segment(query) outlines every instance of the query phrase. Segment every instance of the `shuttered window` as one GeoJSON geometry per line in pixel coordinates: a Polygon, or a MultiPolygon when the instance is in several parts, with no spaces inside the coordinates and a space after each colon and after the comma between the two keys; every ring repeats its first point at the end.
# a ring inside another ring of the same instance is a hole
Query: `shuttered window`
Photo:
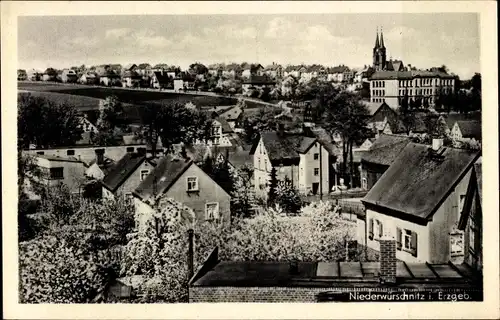
{"type": "Polygon", "coordinates": [[[397,248],[398,250],[402,250],[408,252],[414,256],[417,257],[418,247],[417,249],[418,240],[417,233],[413,231],[407,229],[403,229],[397,228],[397,248]]]}
{"type": "Polygon", "coordinates": [[[397,233],[396,231],[397,237],[397,250],[402,250],[402,230],[399,228],[397,228],[397,233]]]}
{"type": "Polygon", "coordinates": [[[369,239],[372,240],[373,240],[373,233],[374,223],[373,219],[370,219],[369,222],[369,239]]]}
{"type": "Polygon", "coordinates": [[[381,222],[380,221],[376,221],[378,222],[379,232],[379,238],[382,238],[383,236],[383,226],[381,222]]]}

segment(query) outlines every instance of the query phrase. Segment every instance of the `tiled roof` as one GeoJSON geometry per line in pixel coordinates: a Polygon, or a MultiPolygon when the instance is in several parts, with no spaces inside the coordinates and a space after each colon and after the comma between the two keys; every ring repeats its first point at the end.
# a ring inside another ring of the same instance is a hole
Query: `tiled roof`
{"type": "Polygon", "coordinates": [[[194,162],[190,159],[180,159],[176,157],[168,156],[162,158],[154,169],[136,189],[133,193],[136,196],[145,201],[149,199],[154,195],[158,196],[167,191],[177,180],[194,162]]]}
{"type": "Polygon", "coordinates": [[[163,73],[159,71],[155,71],[154,74],[160,85],[168,84],[168,83],[173,80],[168,76],[166,72],[162,74],[163,73]]]}
{"type": "Polygon", "coordinates": [[[406,79],[412,79],[416,77],[430,77],[449,78],[453,78],[456,76],[447,74],[443,72],[435,71],[413,70],[411,71],[377,71],[371,76],[370,80],[383,80],[406,79]]]}
{"type": "Polygon", "coordinates": [[[454,125],[457,121],[476,120],[481,120],[481,113],[479,112],[475,112],[473,113],[463,114],[457,113],[441,114],[444,119],[449,129],[451,130],[454,125]]]}
{"type": "Polygon", "coordinates": [[[417,218],[426,220],[431,218],[435,212],[471,167],[479,155],[477,151],[444,147],[434,153],[428,145],[408,143],[387,170],[367,194],[362,201],[367,204],[397,212],[401,214],[400,218],[405,219],[417,218]]]}
{"type": "Polygon", "coordinates": [[[409,137],[404,136],[381,134],[377,140],[375,140],[369,150],[362,155],[362,161],[389,166],[392,164],[399,154],[405,147],[410,141],[409,137]]]}
{"type": "Polygon", "coordinates": [[[339,73],[343,73],[349,71],[349,68],[346,66],[339,66],[331,68],[328,69],[328,73],[332,74],[339,73]]]}
{"type": "Polygon", "coordinates": [[[233,131],[233,130],[225,118],[221,117],[216,117],[215,120],[219,122],[221,125],[223,134],[224,133],[232,133],[233,131]]]}
{"type": "Polygon", "coordinates": [[[294,160],[299,160],[299,154],[297,150],[300,146],[302,141],[302,136],[298,135],[279,134],[279,133],[274,131],[272,132],[262,132],[260,135],[263,141],[268,154],[271,161],[277,161],[285,159],[294,160]]]}
{"type": "Polygon", "coordinates": [[[243,111],[240,107],[236,106],[234,106],[219,113],[219,116],[229,121],[234,121],[238,119],[243,112],[243,111]]]}
{"type": "Polygon", "coordinates": [[[333,139],[331,135],[332,134],[329,134],[327,130],[321,127],[313,127],[312,129],[311,127],[311,132],[325,149],[329,152],[330,155],[334,155],[338,156],[340,150],[333,139]]]}
{"type": "Polygon", "coordinates": [[[464,138],[475,138],[476,140],[480,140],[481,138],[481,121],[477,120],[470,120],[466,121],[458,121],[456,122],[464,138]]]}
{"type": "Polygon", "coordinates": [[[385,102],[382,103],[378,102],[370,102],[362,100],[361,103],[365,106],[366,106],[370,113],[370,115],[374,115],[375,113],[385,102]]]}
{"type": "MultiPolygon", "coordinates": [[[[241,151],[229,152],[228,153],[228,161],[236,168],[240,168],[244,166],[245,165],[253,166],[253,157],[248,150],[239,150],[241,151]]],[[[225,158],[226,154],[222,152],[222,156],[225,158]]]]}
{"type": "Polygon", "coordinates": [[[104,178],[102,184],[108,189],[114,193],[142,163],[146,160],[146,156],[136,153],[127,153],[111,168],[108,173],[104,178]]]}
{"type": "MultiPolygon", "coordinates": [[[[114,166],[116,162],[109,158],[105,157],[104,158],[104,163],[99,165],[98,166],[105,175],[107,175],[113,167],[114,166]]],[[[96,159],[91,160],[88,165],[89,167],[96,163],[96,159]]]]}

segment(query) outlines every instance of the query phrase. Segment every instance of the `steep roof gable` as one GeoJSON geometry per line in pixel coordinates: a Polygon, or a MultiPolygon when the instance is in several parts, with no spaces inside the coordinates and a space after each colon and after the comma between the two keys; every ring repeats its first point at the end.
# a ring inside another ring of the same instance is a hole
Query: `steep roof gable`
{"type": "Polygon", "coordinates": [[[391,135],[385,134],[381,134],[377,140],[375,140],[367,152],[364,153],[362,157],[362,161],[378,164],[384,165],[388,166],[392,164],[399,154],[406,146],[410,142],[410,138],[405,136],[391,135]]]}
{"type": "Polygon", "coordinates": [[[426,221],[431,218],[453,189],[457,185],[472,166],[474,162],[479,156],[478,151],[443,147],[437,152],[433,152],[429,145],[409,143],[368,193],[362,201],[366,204],[400,213],[400,218],[410,220],[415,218],[421,221],[426,221]]]}
{"type": "Polygon", "coordinates": [[[136,153],[127,153],[117,162],[109,169],[108,174],[104,178],[102,183],[109,191],[115,192],[130,176],[146,159],[147,156],[136,153]]]}

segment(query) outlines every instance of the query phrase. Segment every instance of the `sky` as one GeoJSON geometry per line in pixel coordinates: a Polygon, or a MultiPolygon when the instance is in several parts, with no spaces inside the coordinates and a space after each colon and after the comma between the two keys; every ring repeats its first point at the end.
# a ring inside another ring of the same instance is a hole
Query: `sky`
{"type": "Polygon", "coordinates": [[[479,16],[475,13],[418,13],[396,14],[392,13],[376,14],[241,15],[186,15],[84,16],[34,16],[18,18],[18,67],[25,69],[65,68],[84,64],[88,66],[109,63],[165,63],[185,68],[195,61],[207,64],[218,62],[258,62],[264,65],[274,62],[282,64],[322,64],[327,66],[346,65],[355,69],[372,63],[372,54],[377,28],[382,29],[388,58],[399,59],[418,68],[427,68],[444,65],[463,79],[469,78],[476,72],[480,72],[479,16]]]}

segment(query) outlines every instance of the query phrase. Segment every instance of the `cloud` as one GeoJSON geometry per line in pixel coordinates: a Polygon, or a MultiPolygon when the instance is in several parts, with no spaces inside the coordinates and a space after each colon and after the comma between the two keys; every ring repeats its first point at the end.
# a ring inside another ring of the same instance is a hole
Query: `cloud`
{"type": "Polygon", "coordinates": [[[287,19],[279,17],[273,19],[269,22],[267,30],[265,32],[264,36],[271,39],[275,39],[287,37],[291,35],[291,32],[293,28],[293,26],[292,22],[287,19]]]}
{"type": "Polygon", "coordinates": [[[133,33],[133,30],[129,28],[118,28],[114,29],[106,30],[105,34],[105,38],[110,39],[114,39],[128,36],[133,33]]]}

